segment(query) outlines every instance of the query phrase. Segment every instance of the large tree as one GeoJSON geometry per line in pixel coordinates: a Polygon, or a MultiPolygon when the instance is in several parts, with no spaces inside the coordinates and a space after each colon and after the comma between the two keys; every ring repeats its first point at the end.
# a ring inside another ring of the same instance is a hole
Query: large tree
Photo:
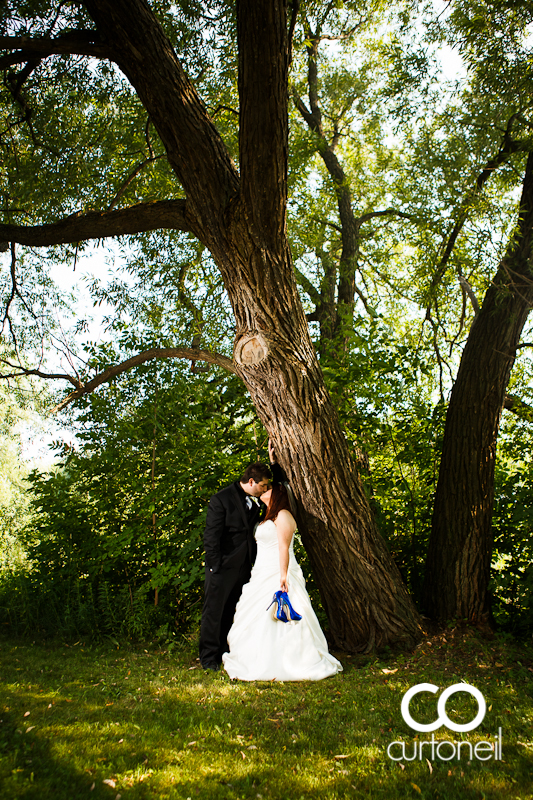
{"type": "Polygon", "coordinates": [[[179,356],[218,361],[236,372],[245,383],[299,501],[300,528],[315,571],[336,644],[353,651],[398,641],[413,642],[420,634],[419,618],[376,526],[323,379],[297,290],[286,231],[288,123],[287,116],[291,25],[284,0],[238,0],[236,7],[239,117],[238,171],[222,138],[149,3],[139,0],[89,0],[79,5],[77,30],[66,24],[52,35],[21,35],[14,17],[11,34],[0,39],[6,53],[0,63],[9,72],[7,82],[14,100],[20,104],[30,126],[32,117],[23,92],[25,80],[53,55],[75,54],[113,61],[134,88],[163,144],[165,155],[182,197],[78,214],[53,222],[42,209],[38,225],[3,224],[0,235],[4,240],[39,247],[164,228],[190,232],[208,248],[220,271],[236,319],[233,363],[200,350],[153,353],[149,356],[179,356]]]}
{"type": "Polygon", "coordinates": [[[426,571],[425,602],[431,615],[444,620],[457,616],[476,621],[487,619],[489,608],[487,591],[490,574],[492,547],[491,523],[494,494],[494,473],[497,437],[507,386],[524,325],[533,303],[533,154],[527,160],[518,220],[505,254],[471,328],[449,403],[426,571]]]}
{"type": "Polygon", "coordinates": [[[456,375],[447,412],[441,460],[426,567],[424,602],[427,613],[439,620],[459,616],[474,621],[487,621],[491,607],[488,592],[493,543],[492,518],[496,448],[503,405],[516,409],[519,405],[505,394],[533,299],[533,159],[530,49],[525,31],[531,20],[531,9],[513,0],[492,3],[488,17],[479,16],[487,7],[474,0],[456,3],[448,25],[448,37],[461,51],[471,72],[469,92],[473,118],[485,103],[493,123],[485,129],[496,132],[498,147],[486,161],[463,200],[443,245],[432,281],[434,291],[455,260],[453,269],[473,304],[475,312],[456,375]],[[464,276],[460,254],[454,254],[468,221],[497,172],[506,165],[511,165],[515,175],[523,176],[517,219],[513,218],[507,229],[508,241],[496,271],[490,263],[485,280],[479,285],[485,296],[480,304],[464,276]]]}
{"type": "MultiPolygon", "coordinates": [[[[316,248],[323,269],[321,284],[314,285],[299,272],[298,280],[315,307],[308,319],[319,321],[321,361],[343,358],[343,345],[352,333],[357,298],[371,315],[372,306],[356,283],[361,279],[367,292],[364,263],[369,241],[383,239],[376,224],[379,220],[403,224],[403,236],[419,250],[410,272],[412,285],[402,292],[425,310],[425,318],[435,350],[443,399],[450,378],[454,383],[447,418],[426,573],[425,604],[427,613],[441,619],[460,615],[476,621],[487,611],[492,544],[491,524],[495,450],[505,391],[530,305],[527,283],[529,246],[527,175],[524,183],[518,228],[513,232],[502,266],[518,259],[519,272],[504,280],[502,268],[494,275],[487,234],[503,220],[502,239],[513,226],[514,208],[505,205],[509,186],[516,186],[533,143],[529,133],[531,125],[531,88],[528,47],[525,33],[531,12],[512,2],[492,3],[485,21],[476,0],[455,3],[447,24],[429,22],[429,38],[443,40],[460,48],[471,75],[455,89],[460,102],[447,104],[441,114],[435,92],[443,93],[426,52],[417,48],[417,30],[411,29],[409,43],[396,40],[392,55],[397,67],[385,76],[390,86],[380,94],[381,105],[395,95],[401,107],[389,111],[389,120],[399,120],[404,132],[403,157],[411,155],[410,169],[396,169],[399,180],[392,207],[372,205],[373,182],[368,176],[363,191],[357,192],[363,168],[354,169],[346,158],[348,138],[355,139],[346,118],[359,92],[369,104],[373,89],[360,76],[365,73],[359,57],[357,74],[343,75],[344,65],[331,74],[332,67],[319,57],[320,48],[332,38],[347,40],[354,33],[347,23],[335,29],[328,17],[302,15],[307,57],[306,103],[293,87],[294,105],[312,133],[312,141],[330,177],[338,205],[337,248],[316,248]],[[476,293],[488,291],[479,316],[476,293]],[[457,376],[453,363],[466,342],[457,376]],[[472,300],[474,314],[467,314],[468,297],[472,300]]],[[[386,254],[373,254],[370,271],[386,280],[386,254]]],[[[391,158],[382,143],[373,143],[373,156],[385,170],[391,158]]],[[[402,278],[388,278],[400,297],[402,278]]],[[[381,74],[368,57],[367,75],[381,74]]],[[[367,119],[361,114],[357,123],[362,127],[367,119]]],[[[405,275],[405,259],[398,273],[405,275]]]]}

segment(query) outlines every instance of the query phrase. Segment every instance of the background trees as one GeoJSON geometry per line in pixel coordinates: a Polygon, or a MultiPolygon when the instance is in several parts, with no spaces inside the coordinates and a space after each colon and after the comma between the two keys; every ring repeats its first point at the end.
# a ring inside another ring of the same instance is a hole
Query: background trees
{"type": "MultiPolygon", "coordinates": [[[[4,238],[32,246],[72,242],[60,257],[73,264],[85,238],[132,233],[128,281],[92,291],[115,306],[114,343],[89,350],[86,365],[69,374],[74,387],[103,382],[108,367],[137,351],[215,361],[236,371],[246,384],[301,501],[301,528],[337,642],[351,648],[416,636],[417,620],[386,549],[376,534],[367,496],[411,589],[420,587],[442,437],[445,453],[463,443],[461,458],[478,475],[481,448],[493,449],[512,352],[498,372],[500,388],[488,423],[484,401],[474,413],[491,440],[475,443],[464,435],[471,425],[464,413],[442,434],[444,406],[479,301],[488,288],[517,222],[517,195],[530,145],[527,10],[498,2],[481,16],[475,3],[456,3],[449,17],[400,9],[396,15],[381,4],[300,3],[284,22],[282,4],[252,4],[196,6],[153,4],[157,18],[140,2],[124,29],[117,4],[99,2],[64,6],[39,3],[5,10],[5,109],[4,238]],[[443,42],[460,49],[469,72],[447,93],[438,72],[438,48],[443,42]],[[365,493],[349,460],[350,449],[368,478],[365,493]],[[288,141],[284,108],[290,109],[291,133],[288,141]],[[288,242],[285,238],[285,197],[288,201],[288,242]],[[288,79],[289,41],[293,68],[288,79]],[[320,357],[316,361],[308,328],[320,357]]],[[[436,616],[460,613],[475,619],[486,608],[491,513],[476,534],[486,559],[474,578],[470,566],[457,588],[439,592],[447,610],[427,605],[436,616]],[[471,577],[481,601],[457,605],[457,593],[471,577]]],[[[37,315],[35,303],[20,300],[37,256],[14,246],[5,296],[12,327],[37,315]]],[[[480,501],[490,510],[491,477],[480,483],[481,497],[458,497],[455,465],[444,462],[440,492],[452,518],[473,516],[480,501]]],[[[429,580],[445,570],[444,556],[454,532],[434,533],[429,580]]],[[[482,337],[481,348],[490,359],[487,336],[482,337]]]]}
{"type": "Polygon", "coordinates": [[[44,473],[35,471],[30,477],[34,516],[21,537],[34,570],[26,577],[19,574],[11,600],[5,595],[5,613],[11,624],[22,631],[32,627],[83,635],[92,629],[100,633],[142,636],[159,629],[162,635],[185,631],[201,610],[203,578],[203,531],[207,501],[220,484],[245,468],[252,448],[259,447],[257,425],[242,384],[235,376],[228,380],[219,374],[189,376],[179,363],[155,362],[127,374],[119,387],[113,384],[100,393],[88,396],[78,407],[77,421],[81,450],[64,448],[62,465],[44,473]]]}

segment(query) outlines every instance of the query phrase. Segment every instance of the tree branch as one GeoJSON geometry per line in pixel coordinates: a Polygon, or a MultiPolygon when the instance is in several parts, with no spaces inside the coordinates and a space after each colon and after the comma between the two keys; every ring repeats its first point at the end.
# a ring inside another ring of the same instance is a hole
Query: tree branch
{"type": "Polygon", "coordinates": [[[354,290],[357,295],[363,304],[366,310],[370,317],[375,317],[376,313],[371,307],[367,299],[364,294],[359,288],[354,281],[354,290]]]}
{"type": "Polygon", "coordinates": [[[226,231],[226,212],[231,200],[237,197],[239,189],[238,173],[223,142],[194,86],[186,74],[150,5],[143,0],[85,0],[83,4],[95,22],[101,42],[105,42],[114,53],[114,60],[135,89],[161,139],[166,151],[169,163],[184,189],[186,195],[191,219],[195,220],[195,235],[207,246],[216,252],[216,243],[226,231]]]}
{"type": "Polygon", "coordinates": [[[4,359],[0,359],[0,363],[4,364],[17,370],[16,372],[6,373],[0,373],[0,379],[5,380],[26,376],[36,376],[45,379],[62,380],[66,380],[78,389],[80,388],[80,381],[67,373],[46,373],[37,368],[29,369],[15,365],[4,359]]]}
{"type": "Polygon", "coordinates": [[[111,211],[121,199],[130,184],[145,166],[158,160],[166,156],[163,154],[157,155],[152,154],[151,156],[138,163],[134,169],[123,182],[117,193],[109,205],[107,210],[111,211]]]}
{"type": "Polygon", "coordinates": [[[519,418],[529,422],[533,422],[533,407],[523,401],[515,395],[506,394],[504,401],[504,409],[509,410],[519,418]]]}
{"type": "Polygon", "coordinates": [[[294,269],[296,277],[297,282],[304,290],[315,304],[317,307],[321,305],[322,301],[320,293],[313,284],[307,277],[304,273],[302,273],[295,265],[294,269]]]}
{"type": "Polygon", "coordinates": [[[11,258],[10,271],[12,286],[10,295],[6,303],[2,327],[2,333],[7,320],[11,335],[15,348],[18,348],[17,340],[10,315],[10,307],[16,295],[20,296],[16,276],[16,254],[15,243],[11,243],[11,258]]]}
{"type": "Polygon", "coordinates": [[[385,216],[396,216],[400,218],[411,220],[416,219],[415,215],[414,215],[391,208],[385,210],[370,212],[365,214],[361,216],[357,220],[360,225],[367,221],[376,217],[385,216]]]}
{"type": "Polygon", "coordinates": [[[496,170],[509,159],[511,155],[517,152],[530,152],[533,148],[533,142],[529,140],[514,140],[511,136],[512,127],[517,115],[511,115],[499,151],[493,158],[489,159],[477,178],[475,184],[465,197],[460,207],[458,218],[454,226],[441,250],[442,254],[431,282],[431,290],[435,289],[445,273],[448,262],[458,237],[466,222],[473,202],[480,193],[487,181],[496,170]]]}
{"type": "Polygon", "coordinates": [[[334,183],[341,226],[340,226],[342,249],[339,265],[339,274],[337,304],[340,313],[336,315],[335,325],[337,334],[341,333],[340,326],[352,325],[356,292],[362,297],[355,284],[355,276],[359,255],[359,235],[360,221],[355,219],[349,182],[332,144],[328,143],[324,133],[318,91],[317,57],[319,38],[318,33],[313,33],[306,21],[305,32],[311,43],[307,48],[308,58],[308,87],[310,111],[294,89],[293,91],[294,104],[311,130],[316,134],[320,141],[317,149],[334,183]]]}
{"type": "Polygon", "coordinates": [[[480,310],[480,306],[476,296],[470,284],[463,276],[459,276],[458,280],[461,286],[464,291],[468,296],[471,302],[474,312],[475,317],[477,317],[480,310]]]}
{"type": "Polygon", "coordinates": [[[69,216],[58,222],[35,226],[23,226],[8,224],[0,225],[0,241],[8,242],[12,241],[31,246],[48,246],[123,235],[129,235],[164,228],[192,232],[194,227],[187,218],[186,201],[178,199],[145,203],[114,211],[78,213],[69,216]]]}
{"type": "MultiPolygon", "coordinates": [[[[0,379],[5,379],[33,375],[48,379],[60,379],[68,381],[77,388],[59,403],[51,409],[51,413],[56,413],[78,398],[93,391],[101,385],[132,368],[153,359],[180,358],[196,361],[202,361],[219,366],[236,375],[236,370],[231,359],[221,354],[195,348],[179,348],[154,348],[140,353],[125,361],[104,370],[86,383],[82,385],[79,380],[68,374],[55,374],[45,373],[38,369],[28,369],[20,367],[18,372],[0,375],[0,379]]],[[[3,362],[12,368],[13,365],[4,360],[3,362]]]]}
{"type": "Polygon", "coordinates": [[[194,348],[155,348],[143,352],[117,365],[107,368],[85,384],[77,389],[53,408],[52,413],[59,411],[71,402],[86,394],[91,392],[104,383],[134,367],[153,359],[174,358],[182,358],[194,361],[199,360],[218,365],[235,374],[236,370],[231,359],[220,354],[194,348]]]}
{"type": "Polygon", "coordinates": [[[111,47],[100,42],[97,31],[93,30],[80,30],[68,32],[53,39],[47,37],[33,38],[26,36],[0,36],[0,49],[14,51],[7,55],[0,57],[0,69],[5,69],[16,64],[30,61],[36,59],[40,60],[52,55],[80,55],[113,60],[113,51],[111,47]]]}
{"type": "Polygon", "coordinates": [[[319,135],[324,139],[324,132],[322,126],[322,115],[319,103],[318,88],[318,69],[317,65],[318,55],[318,47],[320,42],[320,38],[316,31],[314,34],[306,20],[305,27],[305,33],[307,40],[311,43],[307,46],[308,62],[308,93],[311,116],[314,124],[314,128],[319,135]]]}
{"type": "Polygon", "coordinates": [[[336,35],[326,34],[320,34],[320,41],[324,40],[329,41],[343,41],[351,37],[360,26],[361,25],[356,25],[344,33],[336,35]]]}
{"type": "Polygon", "coordinates": [[[210,114],[213,118],[217,115],[219,111],[224,110],[229,112],[238,117],[239,116],[239,112],[235,109],[229,106],[224,105],[220,105],[210,114]]]}
{"type": "MultiPolygon", "coordinates": [[[[24,97],[21,93],[22,86],[27,79],[40,63],[40,59],[31,59],[19,73],[9,73],[5,82],[9,89],[14,101],[19,104],[24,113],[23,120],[30,124],[32,110],[24,97]]],[[[33,131],[30,125],[32,136],[35,140],[33,131]]]]}
{"type": "Polygon", "coordinates": [[[291,8],[291,15],[289,27],[288,38],[288,46],[289,50],[288,57],[288,61],[289,65],[292,63],[293,37],[300,5],[299,0],[289,0],[291,8]]]}

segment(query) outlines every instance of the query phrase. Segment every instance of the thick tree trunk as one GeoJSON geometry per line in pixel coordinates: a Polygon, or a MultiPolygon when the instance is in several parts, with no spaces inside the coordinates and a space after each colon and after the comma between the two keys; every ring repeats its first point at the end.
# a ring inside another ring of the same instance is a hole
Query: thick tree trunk
{"type": "MultiPolygon", "coordinates": [[[[296,286],[292,260],[285,233],[285,199],[286,173],[279,175],[280,155],[272,147],[276,129],[264,138],[265,129],[286,126],[286,59],[285,20],[280,16],[274,24],[257,2],[241,0],[239,24],[240,94],[249,81],[257,84],[260,75],[268,76],[274,51],[282,58],[283,92],[277,96],[277,116],[272,115],[267,102],[254,112],[241,100],[241,202],[235,205],[229,233],[221,250],[212,250],[223,274],[236,319],[234,362],[248,388],[257,411],[276,446],[276,452],[300,504],[299,528],[311,559],[336,645],[349,650],[360,650],[395,642],[413,643],[421,634],[418,615],[395,565],[375,527],[364,489],[352,462],[337,416],[326,390],[296,286]],[[275,236],[264,236],[273,225],[275,236]],[[251,167],[259,157],[261,169],[251,167]],[[228,269],[224,263],[230,253],[231,263],[228,269]]],[[[260,96],[272,98],[269,76],[260,96]]]]}
{"type": "Polygon", "coordinates": [[[352,651],[398,642],[413,643],[421,634],[419,618],[399,573],[375,527],[363,488],[353,465],[337,416],[327,393],[297,291],[286,234],[288,59],[286,4],[283,0],[237,0],[239,59],[240,127],[240,177],[228,156],[221,139],[147,4],[142,0],[86,0],[86,6],[96,22],[102,40],[113,50],[115,59],[138,92],[167,150],[168,159],[187,194],[185,217],[191,229],[210,250],[220,270],[234,311],[236,323],[234,358],[237,371],[247,385],[259,415],[275,443],[278,456],[289,477],[301,509],[301,531],[313,565],[337,645],[352,651]]]}
{"type": "Polygon", "coordinates": [[[491,523],[494,491],[494,469],[497,437],[506,389],[521,333],[533,302],[533,273],[531,267],[533,233],[533,155],[529,155],[526,169],[518,224],[495,278],[485,296],[481,309],[472,326],[462,357],[447,414],[443,447],[425,575],[424,600],[427,613],[436,619],[466,618],[472,621],[483,620],[488,612],[488,587],[492,549],[491,523]]]}
{"type": "MultiPolygon", "coordinates": [[[[299,527],[311,560],[337,646],[353,651],[396,642],[413,643],[420,635],[419,619],[397,569],[382,539],[377,532],[365,493],[352,461],[334,409],[326,390],[295,285],[289,286],[280,301],[274,301],[270,287],[275,286],[278,272],[287,275],[286,265],[255,246],[246,230],[240,230],[238,238],[239,261],[233,267],[241,278],[228,287],[236,315],[237,325],[234,358],[238,370],[249,390],[259,415],[274,442],[278,458],[288,476],[299,503],[300,514],[299,527]],[[244,304],[240,286],[254,286],[254,275],[262,278],[244,304]]],[[[284,260],[290,264],[290,255],[287,249],[284,260]]]]}

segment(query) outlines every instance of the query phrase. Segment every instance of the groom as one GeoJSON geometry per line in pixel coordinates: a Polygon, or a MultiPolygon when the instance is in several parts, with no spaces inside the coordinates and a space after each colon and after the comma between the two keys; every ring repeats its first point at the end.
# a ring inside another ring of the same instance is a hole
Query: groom
{"type": "Polygon", "coordinates": [[[218,670],[222,659],[222,654],[227,651],[227,635],[232,624],[236,605],[240,597],[243,585],[248,582],[256,553],[256,546],[253,531],[265,507],[257,498],[268,490],[272,477],[271,468],[265,464],[259,462],[249,465],[240,479],[210,498],[204,535],[205,559],[205,591],[200,634],[200,660],[204,669],[218,670]]]}

